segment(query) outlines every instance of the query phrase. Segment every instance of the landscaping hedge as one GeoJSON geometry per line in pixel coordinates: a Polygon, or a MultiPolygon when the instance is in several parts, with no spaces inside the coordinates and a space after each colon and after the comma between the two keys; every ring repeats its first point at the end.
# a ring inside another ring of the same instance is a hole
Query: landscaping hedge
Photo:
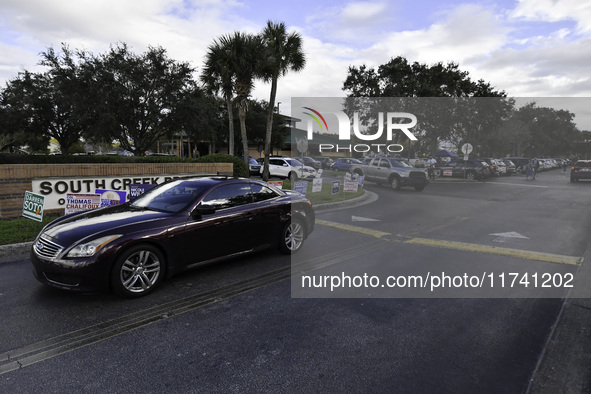
{"type": "Polygon", "coordinates": [[[77,164],[86,163],[181,163],[233,163],[233,176],[248,177],[249,171],[242,159],[225,154],[214,154],[192,159],[173,156],[145,156],[139,157],[131,156],[109,155],[86,155],[76,156],[70,155],[66,156],[60,155],[35,155],[13,154],[0,154],[0,164],[68,164],[73,163],[77,164]]]}

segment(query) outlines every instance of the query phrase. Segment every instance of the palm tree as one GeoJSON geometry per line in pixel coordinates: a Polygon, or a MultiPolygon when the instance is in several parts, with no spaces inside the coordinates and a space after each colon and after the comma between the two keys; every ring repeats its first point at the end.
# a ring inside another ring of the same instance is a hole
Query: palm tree
{"type": "Polygon", "coordinates": [[[235,32],[232,38],[232,45],[233,61],[232,66],[235,77],[234,87],[236,94],[236,102],[238,107],[243,151],[243,156],[246,167],[249,167],[248,143],[246,127],[246,113],[248,109],[248,101],[254,86],[254,80],[259,71],[258,65],[262,49],[262,44],[259,36],[235,32]]]}
{"type": "Polygon", "coordinates": [[[225,101],[228,112],[228,124],[229,128],[228,151],[228,155],[234,155],[234,127],[232,106],[234,91],[234,78],[232,66],[233,58],[231,47],[231,36],[222,36],[209,46],[201,78],[207,89],[210,94],[216,94],[220,91],[225,101]]]}
{"type": "Polygon", "coordinates": [[[287,34],[285,23],[275,23],[268,21],[266,26],[261,35],[264,47],[264,54],[261,67],[262,78],[267,82],[271,81],[271,89],[267,112],[266,136],[265,141],[265,155],[263,177],[264,181],[269,179],[269,154],[271,147],[271,136],[278,79],[289,71],[299,71],[303,69],[305,65],[305,56],[302,49],[302,39],[300,34],[295,32],[287,34]]]}
{"type": "Polygon", "coordinates": [[[227,105],[230,131],[229,142],[229,154],[234,155],[233,100],[238,106],[244,160],[247,167],[249,163],[248,148],[248,143],[245,120],[248,107],[248,100],[254,85],[254,80],[258,70],[258,64],[261,54],[262,46],[260,37],[239,32],[234,32],[233,34],[220,37],[209,48],[202,77],[201,78],[211,92],[222,92],[227,105]]]}

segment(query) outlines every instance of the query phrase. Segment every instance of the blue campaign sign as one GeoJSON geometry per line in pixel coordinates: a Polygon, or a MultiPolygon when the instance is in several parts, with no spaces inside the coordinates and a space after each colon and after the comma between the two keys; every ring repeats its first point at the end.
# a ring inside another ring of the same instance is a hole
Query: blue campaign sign
{"type": "Polygon", "coordinates": [[[95,193],[101,195],[101,207],[122,204],[127,201],[127,191],[112,190],[100,189],[95,189],[95,193]]]}
{"type": "Polygon", "coordinates": [[[309,182],[305,181],[294,182],[294,191],[295,191],[303,195],[306,195],[307,187],[308,183],[309,182]]]}
{"type": "Polygon", "coordinates": [[[138,197],[139,196],[157,185],[153,184],[131,184],[130,187],[130,200],[132,200],[138,197]]]}
{"type": "Polygon", "coordinates": [[[333,181],[332,184],[332,194],[338,194],[340,191],[340,181],[333,181]]]}

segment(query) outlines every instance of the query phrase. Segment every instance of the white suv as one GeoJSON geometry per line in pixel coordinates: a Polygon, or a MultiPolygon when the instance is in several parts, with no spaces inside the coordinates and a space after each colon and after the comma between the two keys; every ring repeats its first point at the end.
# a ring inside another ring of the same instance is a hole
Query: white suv
{"type": "MultiPolygon", "coordinates": [[[[288,157],[269,157],[269,173],[271,177],[287,178],[293,181],[299,178],[314,178],[316,175],[316,170],[310,166],[306,166],[298,160],[288,157]]],[[[263,166],[261,166],[260,173],[263,174],[263,166]]]]}

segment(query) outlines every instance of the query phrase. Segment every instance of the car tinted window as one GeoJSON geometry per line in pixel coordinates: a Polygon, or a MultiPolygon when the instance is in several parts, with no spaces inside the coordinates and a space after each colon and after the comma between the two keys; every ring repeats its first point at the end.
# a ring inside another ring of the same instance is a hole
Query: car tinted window
{"type": "Polygon", "coordinates": [[[284,163],[285,162],[281,159],[270,159],[269,162],[270,164],[275,165],[282,166],[284,163]]]}
{"type": "Polygon", "coordinates": [[[136,198],[130,205],[139,208],[145,208],[167,212],[179,212],[189,204],[198,198],[207,188],[205,184],[194,181],[177,180],[152,189],[136,198]]]}
{"type": "Polygon", "coordinates": [[[250,203],[252,202],[252,194],[250,186],[248,183],[233,183],[231,184],[223,185],[213,190],[202,199],[202,204],[212,205],[217,209],[221,209],[233,207],[250,203]]]}
{"type": "Polygon", "coordinates": [[[581,167],[591,167],[591,161],[578,161],[576,164],[576,166],[581,167]]]}
{"type": "Polygon", "coordinates": [[[252,190],[252,194],[255,202],[263,201],[266,200],[271,199],[278,196],[278,193],[270,188],[263,185],[261,185],[256,183],[251,185],[252,190]]]}

